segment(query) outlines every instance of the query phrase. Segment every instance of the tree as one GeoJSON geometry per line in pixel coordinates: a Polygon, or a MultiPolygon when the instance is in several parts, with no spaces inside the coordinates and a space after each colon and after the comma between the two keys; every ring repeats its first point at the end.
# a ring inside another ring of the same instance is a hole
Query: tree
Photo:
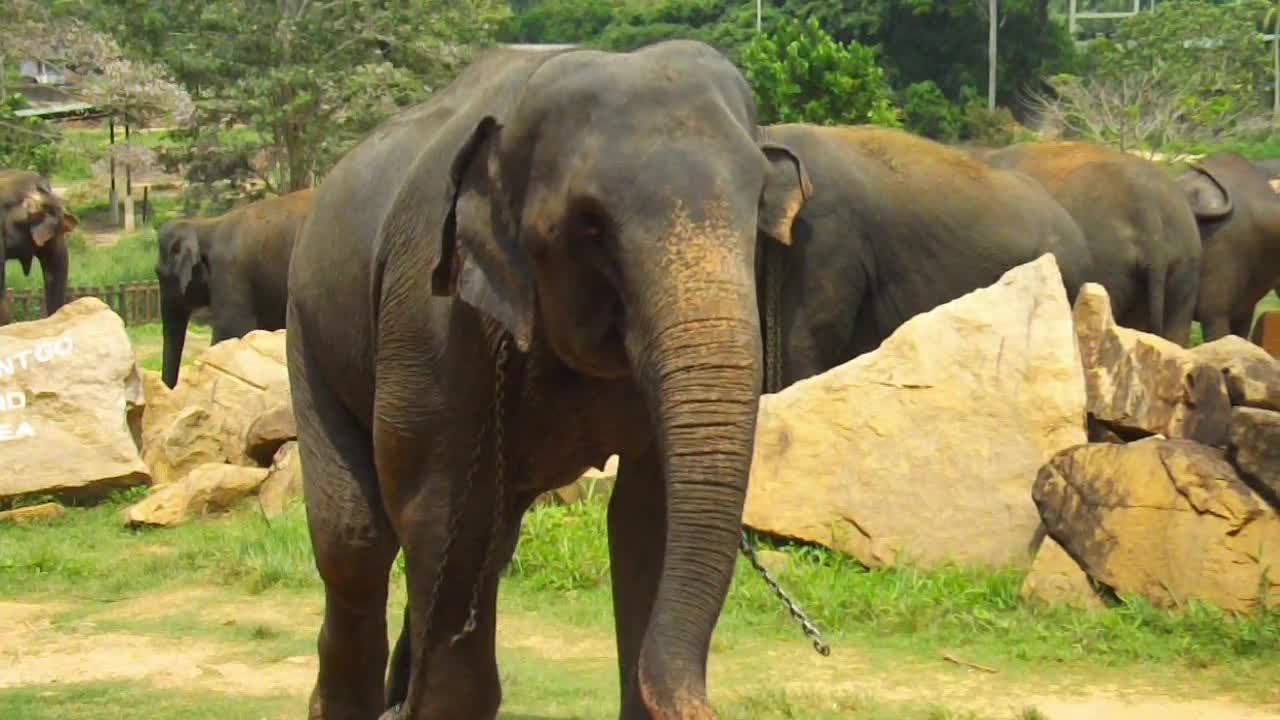
{"type": "Polygon", "coordinates": [[[1242,120],[1261,111],[1267,71],[1267,49],[1257,40],[1258,5],[1250,3],[1224,5],[1198,0],[1171,0],[1150,11],[1119,22],[1113,39],[1095,41],[1091,54],[1094,67],[1083,76],[1063,75],[1050,79],[1052,94],[1041,95],[1038,102],[1047,118],[1080,135],[1131,150],[1156,151],[1172,144],[1185,143],[1231,133],[1242,120]]]}
{"type": "Polygon", "coordinates": [[[418,101],[449,82],[477,49],[489,45],[510,13],[504,0],[348,0],[340,3],[311,0],[225,0],[211,4],[196,0],[101,0],[95,3],[98,22],[114,28],[129,46],[145,56],[164,61],[195,97],[195,121],[187,134],[192,154],[181,159],[204,172],[227,162],[223,154],[231,149],[237,157],[229,166],[254,172],[269,192],[285,192],[306,187],[379,122],[397,110],[418,101]],[[224,141],[225,128],[245,127],[230,149],[224,141]],[[221,158],[211,162],[199,155],[206,150],[221,158]],[[168,17],[175,21],[167,31],[160,31],[168,17]]]}
{"type": "Polygon", "coordinates": [[[821,29],[815,19],[804,22],[785,20],[778,23],[772,31],[759,34],[742,52],[742,63],[745,74],[755,91],[762,122],[804,122],[827,125],[868,123],[896,127],[901,125],[900,113],[874,51],[857,43],[842,44],[835,41],[821,29]]]}

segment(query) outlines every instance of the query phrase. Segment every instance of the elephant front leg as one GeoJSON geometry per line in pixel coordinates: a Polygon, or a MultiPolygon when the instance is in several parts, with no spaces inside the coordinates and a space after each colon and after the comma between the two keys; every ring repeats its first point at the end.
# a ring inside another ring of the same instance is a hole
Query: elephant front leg
{"type": "MultiPolygon", "coordinates": [[[[417,720],[442,720],[456,718],[487,720],[496,718],[501,696],[495,648],[498,575],[514,550],[520,513],[505,501],[502,536],[494,537],[494,509],[493,476],[488,467],[481,467],[464,505],[460,484],[466,480],[468,468],[439,471],[406,469],[390,457],[398,454],[382,433],[379,454],[379,472],[398,535],[404,547],[409,596],[408,633],[402,640],[408,651],[408,681],[404,689],[393,691],[405,699],[392,717],[417,720]],[[474,627],[464,632],[474,607],[474,627]],[[492,541],[491,558],[486,568],[484,559],[492,541]]],[[[409,455],[408,439],[395,443],[409,455]]],[[[392,678],[392,686],[404,683],[403,678],[392,678]]]]}
{"type": "Polygon", "coordinates": [[[639,680],[639,658],[652,610],[663,565],[666,534],[666,495],[660,459],[653,447],[641,454],[621,458],[617,483],[610,499],[608,518],[610,561],[620,682],[622,720],[649,720],[651,716],[644,705],[639,680]]]}

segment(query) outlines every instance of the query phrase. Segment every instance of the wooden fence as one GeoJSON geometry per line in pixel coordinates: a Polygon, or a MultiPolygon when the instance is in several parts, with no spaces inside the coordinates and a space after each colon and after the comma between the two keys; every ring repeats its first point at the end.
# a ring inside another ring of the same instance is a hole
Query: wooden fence
{"type": "MultiPolygon", "coordinates": [[[[157,282],[135,282],[110,285],[69,287],[67,293],[67,303],[83,297],[94,296],[106,303],[123,319],[126,326],[161,322],[160,301],[160,288],[157,282]]],[[[28,290],[15,291],[7,289],[5,295],[5,304],[10,310],[12,321],[27,321],[45,317],[44,291],[42,287],[28,290]]]]}

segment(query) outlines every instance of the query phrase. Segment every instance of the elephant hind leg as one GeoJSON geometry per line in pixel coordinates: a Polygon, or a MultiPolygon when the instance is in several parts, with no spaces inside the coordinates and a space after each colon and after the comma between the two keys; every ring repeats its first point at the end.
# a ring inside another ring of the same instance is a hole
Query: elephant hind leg
{"type": "MultiPolygon", "coordinates": [[[[289,349],[289,365],[293,406],[296,416],[309,529],[317,568],[325,586],[324,620],[318,638],[319,672],[310,700],[308,720],[367,720],[378,717],[384,708],[384,676],[388,655],[386,617],[389,571],[399,547],[381,506],[368,437],[322,381],[307,381],[315,370],[296,346],[289,349]]],[[[300,332],[286,338],[289,345],[301,344],[300,332]]]]}

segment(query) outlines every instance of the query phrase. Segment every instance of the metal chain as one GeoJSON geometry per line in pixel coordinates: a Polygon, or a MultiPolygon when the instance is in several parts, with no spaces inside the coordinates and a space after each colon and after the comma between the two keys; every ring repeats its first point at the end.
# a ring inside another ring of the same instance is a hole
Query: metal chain
{"type": "Polygon", "coordinates": [[[492,525],[479,573],[473,585],[467,618],[460,632],[451,638],[450,645],[453,645],[475,630],[479,596],[488,578],[496,548],[502,536],[505,512],[504,494],[505,458],[505,445],[503,415],[505,404],[506,373],[511,337],[505,332],[499,340],[492,412],[492,422],[494,429],[494,455],[495,459],[494,498],[492,525]]]}
{"type": "Polygon", "coordinates": [[[820,655],[829,656],[831,651],[830,647],[823,638],[821,632],[812,621],[797,604],[780,586],[761,562],[756,551],[752,546],[745,530],[741,533],[740,542],[740,547],[743,553],[758,572],[775,595],[783,602],[793,619],[800,624],[803,632],[812,642],[814,648],[820,655]]]}
{"type": "MultiPolygon", "coordinates": [[[[477,431],[473,445],[470,468],[457,506],[458,510],[451,515],[447,538],[437,570],[436,578],[433,585],[426,614],[426,623],[423,634],[424,644],[428,639],[433,623],[434,613],[445,578],[445,572],[450,553],[460,533],[460,525],[478,473],[483,460],[484,439],[488,433],[491,421],[500,418],[496,404],[498,400],[498,393],[495,393],[494,402],[490,415],[486,417],[477,431]]],[[[500,378],[504,370],[500,361],[498,372],[500,378]]],[[[501,355],[501,360],[505,361],[505,357],[501,355]]]]}
{"type": "MultiPolygon", "coordinates": [[[[782,388],[782,361],[780,319],[782,265],[785,259],[781,248],[770,243],[764,248],[765,312],[765,325],[764,330],[765,354],[764,391],[773,394],[782,388]]],[[[811,640],[816,651],[823,656],[830,656],[830,646],[823,640],[821,632],[793,599],[789,597],[764,566],[744,529],[740,537],[740,549],[774,594],[783,602],[793,619],[799,623],[805,635],[811,640]]]]}

